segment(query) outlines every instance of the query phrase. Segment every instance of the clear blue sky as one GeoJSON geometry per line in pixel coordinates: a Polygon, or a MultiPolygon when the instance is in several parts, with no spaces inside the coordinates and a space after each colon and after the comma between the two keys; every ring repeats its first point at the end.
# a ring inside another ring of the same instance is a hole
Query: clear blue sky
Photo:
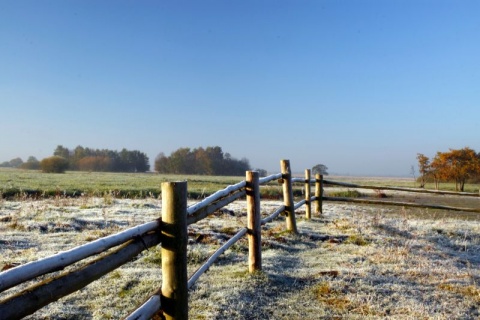
{"type": "Polygon", "coordinates": [[[294,171],[301,171],[319,163],[327,165],[331,173],[366,175],[408,175],[418,152],[431,156],[440,151],[468,146],[480,152],[480,1],[405,0],[297,1],[292,0],[152,1],[60,1],[4,1],[0,3],[0,162],[32,155],[40,159],[52,154],[56,146],[139,150],[146,153],[152,162],[159,152],[167,154],[181,147],[219,146],[236,158],[248,157],[252,166],[278,172],[280,159],[290,159],[294,171]]]}

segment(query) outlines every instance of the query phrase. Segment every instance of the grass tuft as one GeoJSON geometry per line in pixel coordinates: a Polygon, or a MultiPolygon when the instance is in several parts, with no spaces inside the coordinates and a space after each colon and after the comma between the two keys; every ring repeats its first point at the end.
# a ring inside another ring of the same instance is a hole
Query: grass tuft
{"type": "Polygon", "coordinates": [[[370,244],[370,240],[369,242],[364,236],[359,234],[354,234],[356,235],[351,235],[346,239],[344,243],[349,244],[353,244],[359,246],[366,246],[370,244]]]}
{"type": "Polygon", "coordinates": [[[456,284],[445,283],[441,283],[438,287],[443,290],[455,293],[460,294],[466,298],[468,298],[473,299],[476,303],[480,303],[480,289],[476,286],[472,285],[464,286],[456,284]]]}

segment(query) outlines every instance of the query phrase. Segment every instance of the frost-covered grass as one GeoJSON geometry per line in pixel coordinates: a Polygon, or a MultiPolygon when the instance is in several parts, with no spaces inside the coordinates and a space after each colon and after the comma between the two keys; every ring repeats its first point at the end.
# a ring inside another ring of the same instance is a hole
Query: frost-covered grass
{"type": "Polygon", "coordinates": [[[270,238],[264,240],[263,273],[246,277],[239,265],[215,266],[208,277],[204,277],[191,293],[191,313],[195,319],[301,319],[342,318],[355,319],[388,317],[410,319],[426,318],[437,319],[475,319],[479,317],[480,293],[480,221],[464,221],[449,217],[438,219],[416,219],[418,212],[411,216],[409,211],[342,204],[326,204],[323,217],[316,217],[310,221],[300,220],[298,224],[301,235],[295,236],[286,234],[275,236],[266,231],[270,238]]]}
{"type": "MultiPolygon", "coordinates": [[[[263,271],[250,275],[247,271],[248,244],[245,238],[241,240],[225,253],[211,269],[201,277],[190,292],[190,319],[331,319],[336,318],[357,319],[390,317],[396,319],[473,319],[480,317],[480,220],[475,216],[440,211],[332,203],[324,204],[324,214],[308,221],[303,218],[304,212],[300,209],[297,216],[299,236],[284,231],[285,224],[282,217],[262,228],[262,247],[263,271]]],[[[156,198],[131,200],[108,197],[80,197],[17,201],[0,200],[0,268],[34,260],[159,217],[161,210],[161,201],[156,198]]],[[[152,248],[136,259],[81,290],[38,311],[29,319],[117,319],[125,315],[161,286],[160,254],[158,248],[152,248]]],[[[223,210],[189,227],[189,274],[193,273],[217,248],[246,223],[245,202],[237,201],[223,210]]],[[[262,201],[262,216],[270,214],[281,203],[274,201],[262,201]]],[[[0,294],[0,300],[12,293],[12,289],[0,294]]]]}

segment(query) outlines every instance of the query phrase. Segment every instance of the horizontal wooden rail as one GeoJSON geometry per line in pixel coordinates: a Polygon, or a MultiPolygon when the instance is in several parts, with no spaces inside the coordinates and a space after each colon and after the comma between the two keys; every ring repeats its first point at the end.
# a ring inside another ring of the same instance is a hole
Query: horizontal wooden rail
{"type": "Polygon", "coordinates": [[[435,209],[449,210],[456,211],[473,212],[480,213],[480,209],[468,208],[450,207],[452,206],[435,205],[423,204],[404,202],[398,202],[382,200],[361,199],[357,198],[337,197],[323,197],[324,200],[329,201],[350,202],[370,204],[391,205],[398,206],[413,207],[435,209]]]}
{"type": "Polygon", "coordinates": [[[197,222],[203,219],[212,213],[225,206],[246,195],[246,190],[241,190],[243,191],[238,191],[232,194],[230,194],[213,203],[203,206],[199,209],[197,209],[194,213],[187,217],[187,224],[189,225],[197,222]]]}
{"type": "MultiPolygon", "coordinates": [[[[244,188],[246,187],[246,181],[242,181],[234,185],[229,186],[224,189],[218,191],[196,204],[188,207],[187,210],[188,216],[187,221],[188,225],[197,222],[210,214],[236,200],[246,195],[244,188]]],[[[282,174],[278,173],[259,179],[259,183],[260,185],[269,183],[270,181],[277,180],[282,178],[282,174]]]]}
{"type": "Polygon", "coordinates": [[[238,232],[230,239],[218,249],[217,249],[213,255],[209,257],[205,263],[192,275],[188,281],[188,288],[190,289],[195,283],[202,274],[209,269],[212,264],[216,261],[221,254],[222,254],[234,244],[242,237],[247,233],[248,229],[247,228],[243,228],[238,232]]]}
{"type": "Polygon", "coordinates": [[[311,183],[309,184],[313,185],[317,182],[316,181],[315,179],[308,179],[302,178],[296,177],[298,178],[292,178],[292,183],[311,183]]]}
{"type": "Polygon", "coordinates": [[[300,201],[294,205],[294,209],[296,210],[302,206],[306,204],[306,200],[305,199],[300,201]]]}
{"type": "Polygon", "coordinates": [[[57,254],[10,269],[0,273],[0,293],[16,285],[32,279],[38,276],[52,272],[61,270],[67,266],[93,255],[98,254],[123,243],[131,239],[152,231],[158,229],[160,225],[160,221],[154,221],[133,227],[119,233],[107,236],[88,243],[57,254]]]}
{"type": "Polygon", "coordinates": [[[130,241],[104,256],[100,257],[80,268],[46,280],[28,288],[12,296],[0,301],[0,320],[6,320],[19,319],[31,314],[42,307],[67,295],[77,291],[111,271],[130,261],[141,252],[146,249],[160,243],[160,232],[155,232],[130,241]]]}
{"type": "Polygon", "coordinates": [[[144,303],[130,314],[126,317],[123,319],[128,320],[148,320],[152,318],[160,309],[161,307],[161,303],[160,294],[156,293],[158,294],[153,295],[144,303]]]}
{"type": "Polygon", "coordinates": [[[279,215],[285,211],[285,206],[283,205],[281,206],[269,216],[261,220],[261,224],[264,225],[274,220],[279,215]]]}
{"type": "Polygon", "coordinates": [[[246,181],[242,181],[238,183],[237,184],[228,186],[224,189],[220,190],[209,196],[200,202],[187,208],[187,213],[188,215],[192,215],[199,210],[224,197],[233,192],[238,191],[245,188],[246,186],[246,181]]]}
{"type": "Polygon", "coordinates": [[[266,184],[274,180],[278,180],[282,178],[282,174],[280,173],[276,174],[275,174],[265,177],[259,179],[259,184],[262,185],[266,184]]]}
{"type": "Polygon", "coordinates": [[[338,182],[327,180],[323,180],[323,184],[354,188],[358,188],[378,190],[385,190],[400,191],[420,193],[427,193],[445,195],[457,195],[466,196],[479,197],[480,193],[457,192],[449,191],[431,190],[419,188],[406,188],[402,187],[382,186],[361,185],[342,182],[338,182]]]}

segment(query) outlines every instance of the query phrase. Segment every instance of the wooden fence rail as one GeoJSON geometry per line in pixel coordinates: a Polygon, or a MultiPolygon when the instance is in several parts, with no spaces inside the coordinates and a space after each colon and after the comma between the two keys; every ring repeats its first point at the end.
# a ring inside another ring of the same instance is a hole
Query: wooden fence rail
{"type": "Polygon", "coordinates": [[[422,204],[407,202],[401,202],[381,200],[364,199],[358,198],[334,197],[324,197],[323,199],[326,201],[349,202],[360,203],[365,204],[388,205],[407,207],[409,207],[435,209],[467,212],[480,213],[480,209],[474,208],[456,207],[439,205],[427,204],[422,204]]]}
{"type": "Polygon", "coordinates": [[[384,190],[401,191],[417,193],[426,193],[442,195],[455,195],[475,197],[479,197],[480,193],[459,192],[436,190],[431,190],[420,188],[406,188],[402,187],[382,186],[378,186],[364,185],[354,184],[342,182],[338,182],[327,180],[323,180],[323,183],[327,185],[341,186],[342,187],[359,188],[377,190],[384,190]]]}
{"type": "MultiPolygon", "coordinates": [[[[187,207],[187,182],[168,182],[162,184],[162,213],[161,218],[91,242],[58,254],[13,268],[0,273],[0,292],[82,261],[88,258],[93,259],[70,271],[59,274],[31,286],[0,301],[0,319],[18,319],[31,314],[46,305],[62,297],[80,289],[111,271],[130,261],[143,251],[161,243],[162,265],[162,285],[135,310],[124,319],[148,319],[159,313],[164,319],[188,319],[188,291],[205,271],[230,247],[246,235],[249,243],[248,268],[250,272],[261,270],[261,226],[275,220],[281,213],[285,215],[286,229],[293,233],[297,233],[295,211],[305,205],[306,220],[312,217],[312,202],[315,206],[314,213],[321,214],[323,201],[340,201],[409,206],[426,206],[415,204],[363,199],[324,197],[323,192],[324,185],[333,185],[345,187],[434,193],[439,194],[454,194],[450,192],[436,192],[420,189],[389,187],[366,186],[323,180],[323,176],[318,174],[312,180],[310,170],[305,170],[305,178],[293,178],[289,160],[282,160],[280,166],[282,172],[260,179],[257,172],[247,171],[245,180],[218,191],[193,206],[187,207]],[[187,276],[187,226],[197,222],[236,200],[246,196],[247,202],[247,225],[241,229],[215,252],[189,279],[187,276]],[[260,219],[260,186],[276,181],[282,185],[283,193],[283,204],[267,217],[260,219]],[[305,198],[297,203],[293,201],[293,183],[304,184],[305,198]],[[311,195],[311,186],[314,186],[314,196],[311,195]],[[96,258],[92,257],[101,253],[106,253],[96,258]]],[[[440,209],[480,212],[480,209],[457,208],[431,205],[440,209]]],[[[461,193],[467,197],[475,194],[461,193]]]]}
{"type": "Polygon", "coordinates": [[[1,273],[0,280],[0,293],[16,285],[45,274],[60,270],[72,264],[89,257],[98,254],[118,245],[122,244],[134,238],[142,236],[147,233],[158,229],[160,225],[160,221],[152,221],[126,230],[88,243],[63,252],[7,270],[1,273]]]}
{"type": "MultiPolygon", "coordinates": [[[[473,208],[457,207],[432,204],[421,204],[408,202],[404,202],[384,200],[379,200],[343,197],[322,197],[322,199],[326,201],[331,201],[350,202],[368,204],[389,205],[406,207],[410,207],[434,209],[480,213],[480,208],[473,208]]],[[[330,185],[337,186],[360,189],[382,190],[386,190],[406,192],[442,195],[450,195],[472,197],[479,197],[480,193],[457,192],[449,191],[431,190],[419,188],[391,187],[393,186],[379,186],[363,185],[332,181],[328,180],[321,181],[326,185],[330,185]]]]}
{"type": "Polygon", "coordinates": [[[31,314],[46,305],[78,290],[124,264],[130,261],[145,249],[154,246],[159,243],[159,233],[153,233],[138,239],[132,240],[122,245],[117,249],[105,256],[100,257],[80,268],[70,272],[62,274],[40,282],[0,302],[0,319],[19,319],[31,314]]]}

